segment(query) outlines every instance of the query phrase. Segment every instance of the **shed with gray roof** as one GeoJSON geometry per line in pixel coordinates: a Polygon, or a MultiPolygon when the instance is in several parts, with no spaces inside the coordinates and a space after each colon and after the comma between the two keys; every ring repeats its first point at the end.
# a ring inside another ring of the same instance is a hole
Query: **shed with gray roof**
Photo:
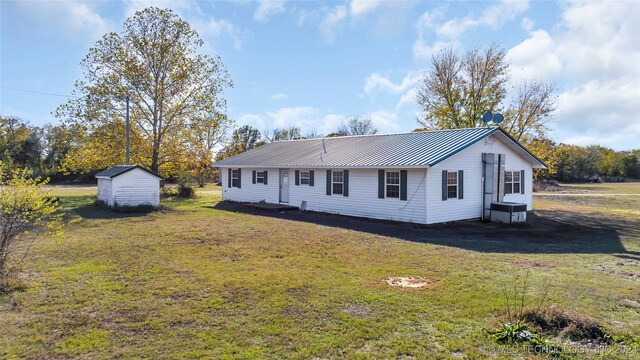
{"type": "Polygon", "coordinates": [[[160,181],[163,178],[158,174],[138,165],[117,165],[99,172],[95,176],[98,181],[98,200],[110,207],[126,207],[149,206],[156,208],[160,205],[160,181]]]}
{"type": "Polygon", "coordinates": [[[341,137],[273,142],[217,162],[221,174],[223,199],[244,202],[284,203],[309,210],[380,219],[412,222],[425,224],[486,217],[492,202],[516,202],[526,204],[529,211],[532,206],[532,176],[534,168],[545,168],[543,162],[499,127],[483,127],[466,129],[341,137]]]}

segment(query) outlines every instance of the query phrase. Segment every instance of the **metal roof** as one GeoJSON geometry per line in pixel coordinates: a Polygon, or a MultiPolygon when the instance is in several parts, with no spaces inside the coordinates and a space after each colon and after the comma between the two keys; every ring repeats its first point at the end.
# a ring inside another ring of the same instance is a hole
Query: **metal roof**
{"type": "Polygon", "coordinates": [[[123,174],[127,172],[137,168],[142,170],[161,179],[163,178],[158,174],[138,165],[117,165],[110,168],[104,170],[96,174],[95,177],[100,177],[113,178],[123,174]]]}
{"type": "Polygon", "coordinates": [[[224,167],[257,167],[300,168],[308,167],[331,168],[366,167],[430,167],[455,154],[482,139],[495,133],[502,134],[506,143],[523,156],[530,157],[533,164],[539,163],[544,168],[543,163],[497,126],[477,128],[404,133],[338,137],[319,139],[309,139],[275,142],[264,145],[216,162],[213,166],[224,167]]]}

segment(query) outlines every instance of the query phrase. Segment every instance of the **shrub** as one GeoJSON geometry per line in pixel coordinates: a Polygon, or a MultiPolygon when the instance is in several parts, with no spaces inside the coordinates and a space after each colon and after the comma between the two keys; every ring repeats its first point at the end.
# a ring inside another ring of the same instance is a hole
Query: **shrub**
{"type": "Polygon", "coordinates": [[[591,342],[603,343],[607,344],[612,342],[612,336],[606,332],[599,323],[595,320],[568,310],[562,310],[552,306],[542,311],[528,311],[523,314],[522,319],[528,323],[539,328],[543,332],[556,336],[574,341],[583,341],[587,340],[591,342]]]}
{"type": "Polygon", "coordinates": [[[8,288],[10,276],[17,270],[21,262],[27,256],[30,246],[26,246],[24,252],[18,255],[14,245],[19,241],[34,241],[42,231],[53,235],[61,233],[62,225],[62,217],[61,208],[55,196],[43,187],[49,182],[33,176],[31,170],[16,170],[5,176],[3,164],[0,160],[0,288],[8,288]]]}
{"type": "Polygon", "coordinates": [[[191,198],[195,197],[195,189],[189,185],[181,184],[178,187],[177,197],[184,198],[191,198]]]}

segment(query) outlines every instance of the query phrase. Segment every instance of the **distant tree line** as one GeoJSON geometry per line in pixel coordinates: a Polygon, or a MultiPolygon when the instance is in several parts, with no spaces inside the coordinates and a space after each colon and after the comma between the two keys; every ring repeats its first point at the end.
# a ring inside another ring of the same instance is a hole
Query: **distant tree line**
{"type": "Polygon", "coordinates": [[[564,182],[576,182],[621,179],[640,179],[640,149],[624,151],[615,151],[609,148],[597,145],[583,146],[567,144],[557,144],[547,139],[535,139],[528,142],[527,147],[547,164],[548,169],[536,172],[537,179],[549,178],[564,182]]]}

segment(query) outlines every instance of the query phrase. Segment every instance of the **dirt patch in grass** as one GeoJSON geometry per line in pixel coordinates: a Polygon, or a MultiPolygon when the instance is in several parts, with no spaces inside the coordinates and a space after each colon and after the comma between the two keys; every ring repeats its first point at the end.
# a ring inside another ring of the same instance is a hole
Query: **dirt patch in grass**
{"type": "Polygon", "coordinates": [[[422,277],[391,277],[384,280],[388,285],[397,287],[412,288],[421,288],[431,284],[431,281],[426,278],[422,277]]]}
{"type": "Polygon", "coordinates": [[[353,316],[357,318],[365,318],[369,317],[372,313],[372,311],[369,306],[362,304],[355,303],[351,303],[342,308],[342,312],[349,315],[353,316]]]}
{"type": "Polygon", "coordinates": [[[569,310],[562,310],[552,306],[546,310],[525,312],[523,317],[526,322],[540,329],[542,333],[573,341],[594,344],[608,344],[612,342],[612,338],[596,320],[574,312],[569,310]]]}
{"type": "Polygon", "coordinates": [[[596,270],[607,274],[613,276],[627,279],[635,281],[640,281],[640,260],[628,258],[618,260],[605,264],[596,266],[596,270]]]}
{"type": "Polygon", "coordinates": [[[282,315],[289,318],[300,318],[305,317],[305,312],[302,308],[294,306],[288,306],[282,309],[282,315]]]}
{"type": "Polygon", "coordinates": [[[511,261],[511,263],[519,268],[524,269],[534,269],[551,268],[555,267],[555,265],[551,265],[535,261],[524,259],[515,259],[511,261]]]}

